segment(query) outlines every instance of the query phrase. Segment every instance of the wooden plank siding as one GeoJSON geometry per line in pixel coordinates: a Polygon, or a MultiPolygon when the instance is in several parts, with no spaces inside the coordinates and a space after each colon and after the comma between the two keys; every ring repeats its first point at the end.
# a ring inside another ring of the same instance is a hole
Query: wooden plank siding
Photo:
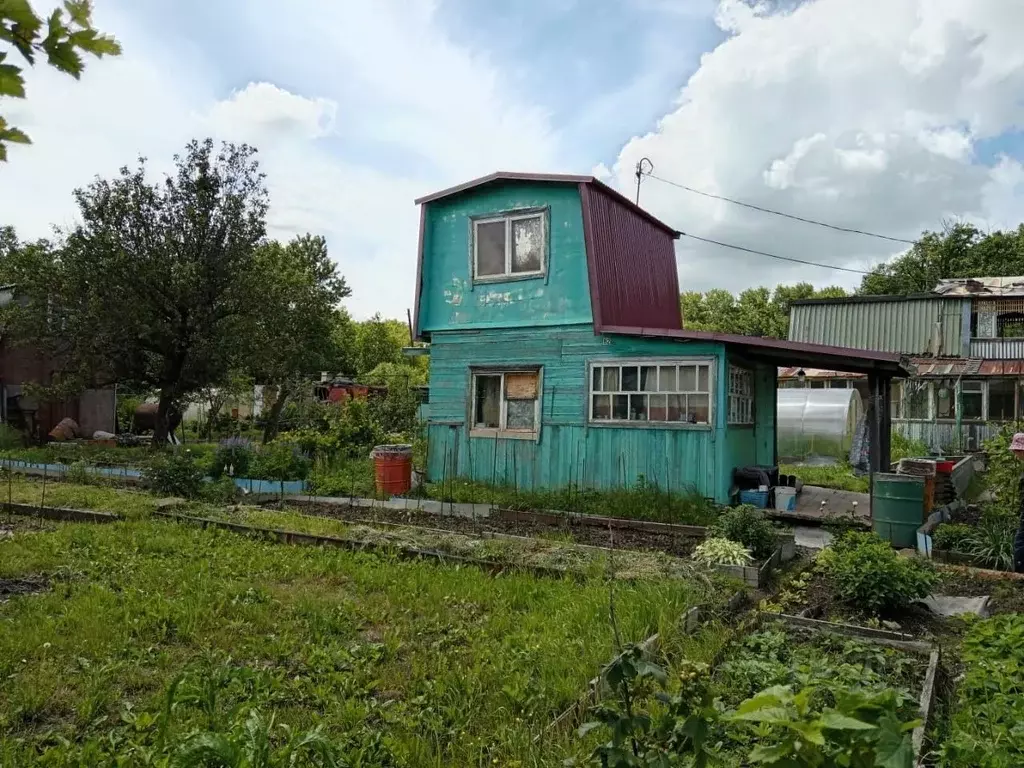
{"type": "MultiPolygon", "coordinates": [[[[726,502],[731,481],[732,458],[726,451],[725,353],[723,344],[595,335],[590,324],[557,327],[434,332],[431,349],[430,418],[428,429],[428,478],[432,483],[457,477],[517,486],[522,489],[566,487],[610,488],[634,484],[642,474],[648,481],[673,490],[692,488],[707,497],[726,502]],[[588,362],[602,358],[704,358],[713,361],[713,424],[709,427],[681,427],[594,425],[587,422],[588,362]],[[469,437],[471,366],[504,366],[542,365],[541,431],[537,440],[469,437]]],[[[737,430],[733,449],[737,456],[764,458],[774,445],[774,431],[769,438],[765,427],[737,430]]],[[[774,370],[762,365],[757,384],[769,381],[774,419],[774,370]]]]}

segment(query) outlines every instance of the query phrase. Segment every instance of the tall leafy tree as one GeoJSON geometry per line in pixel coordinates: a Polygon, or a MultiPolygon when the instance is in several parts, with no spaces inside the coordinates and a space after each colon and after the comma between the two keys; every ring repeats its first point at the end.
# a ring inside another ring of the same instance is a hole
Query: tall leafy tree
{"type": "Polygon", "coordinates": [[[383,319],[378,312],[370,319],[359,324],[357,330],[358,368],[360,376],[369,372],[382,363],[402,363],[402,348],[410,343],[407,325],[398,320],[383,319]]]}
{"type": "Polygon", "coordinates": [[[75,193],[81,221],[48,258],[20,258],[12,280],[28,300],[19,322],[19,332],[61,362],[61,383],[71,387],[87,381],[129,383],[159,392],[159,415],[155,441],[165,439],[168,413],[198,389],[224,381],[238,355],[239,339],[260,305],[256,249],[264,239],[267,193],[251,147],[225,144],[218,148],[211,140],[191,142],[175,159],[176,171],[159,183],[148,182],[144,160],[135,170],[124,169],[111,180],[99,179],[75,193]]]}
{"type": "Polygon", "coordinates": [[[905,253],[875,268],[863,278],[858,293],[873,295],[907,295],[932,291],[941,279],[991,276],[999,277],[1024,275],[1024,223],[1011,232],[997,231],[986,234],[969,224],[959,223],[949,225],[941,232],[927,232],[905,253]]]}
{"type": "Polygon", "coordinates": [[[260,311],[255,317],[249,337],[252,352],[250,365],[255,378],[265,385],[273,386],[277,394],[266,416],[263,439],[265,443],[276,437],[281,413],[290,398],[299,393],[299,388],[311,386],[310,375],[328,369],[338,358],[333,347],[339,301],[351,294],[351,290],[329,257],[325,238],[306,234],[283,245],[274,241],[263,245],[257,250],[256,269],[262,287],[259,300],[260,311]]]}
{"type": "MultiPolygon", "coordinates": [[[[121,46],[113,37],[100,33],[93,27],[91,18],[92,6],[88,0],[67,0],[61,8],[55,8],[45,21],[33,9],[27,0],[0,0],[0,97],[26,98],[26,92],[22,69],[25,63],[33,65],[39,56],[44,56],[51,66],[78,79],[85,67],[80,51],[97,56],[121,54],[121,46]]],[[[7,160],[7,143],[30,143],[30,139],[23,131],[11,125],[0,114],[0,161],[7,160]]]]}

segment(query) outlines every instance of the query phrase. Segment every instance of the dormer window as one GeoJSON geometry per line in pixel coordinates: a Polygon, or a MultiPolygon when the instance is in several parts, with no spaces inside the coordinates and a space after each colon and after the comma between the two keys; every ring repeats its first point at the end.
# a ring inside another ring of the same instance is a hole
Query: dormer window
{"type": "Polygon", "coordinates": [[[524,212],[520,211],[498,216],[473,219],[473,263],[475,280],[494,281],[532,277],[543,275],[546,267],[546,226],[545,213],[541,211],[524,212]]]}

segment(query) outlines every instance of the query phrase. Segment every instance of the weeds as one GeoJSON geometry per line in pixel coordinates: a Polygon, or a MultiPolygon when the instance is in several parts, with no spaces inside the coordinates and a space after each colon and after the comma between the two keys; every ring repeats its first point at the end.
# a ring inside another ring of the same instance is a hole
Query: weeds
{"type": "MultiPolygon", "coordinates": [[[[72,525],[0,542],[0,575],[64,571],[69,575],[48,593],[13,598],[0,607],[0,765],[162,765],[190,743],[195,755],[246,754],[261,755],[268,765],[309,765],[322,758],[313,743],[321,737],[352,765],[534,765],[563,756],[569,745],[561,740],[534,747],[532,735],[577,697],[596,668],[612,655],[613,641],[607,622],[607,589],[602,581],[582,583],[510,573],[494,578],[477,569],[443,567],[334,550],[285,546],[159,521],[133,521],[102,526],[72,525]]],[[[675,622],[697,594],[683,582],[621,583],[618,626],[626,642],[661,631],[670,642],[675,622]]]]}
{"type": "Polygon", "coordinates": [[[597,490],[572,486],[556,489],[519,489],[509,486],[495,486],[463,479],[452,480],[445,484],[433,484],[427,487],[426,494],[430,498],[458,503],[486,503],[505,508],[523,510],[545,510],[696,525],[707,525],[716,519],[720,510],[712,501],[691,490],[682,489],[670,492],[640,476],[632,487],[597,490]]]}
{"type": "Polygon", "coordinates": [[[869,491],[870,482],[868,476],[856,476],[851,467],[845,463],[829,465],[781,465],[779,469],[781,474],[795,475],[806,485],[829,488],[846,491],[865,493],[869,491]]]}

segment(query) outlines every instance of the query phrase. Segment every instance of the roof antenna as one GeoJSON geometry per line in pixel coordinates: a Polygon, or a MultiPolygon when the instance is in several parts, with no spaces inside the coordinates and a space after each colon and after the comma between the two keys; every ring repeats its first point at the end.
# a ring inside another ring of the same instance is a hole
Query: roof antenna
{"type": "Polygon", "coordinates": [[[635,175],[636,179],[636,204],[639,205],[640,188],[642,177],[652,173],[654,169],[653,163],[647,157],[643,157],[636,165],[635,175]],[[647,167],[645,168],[645,162],[647,167]]]}

